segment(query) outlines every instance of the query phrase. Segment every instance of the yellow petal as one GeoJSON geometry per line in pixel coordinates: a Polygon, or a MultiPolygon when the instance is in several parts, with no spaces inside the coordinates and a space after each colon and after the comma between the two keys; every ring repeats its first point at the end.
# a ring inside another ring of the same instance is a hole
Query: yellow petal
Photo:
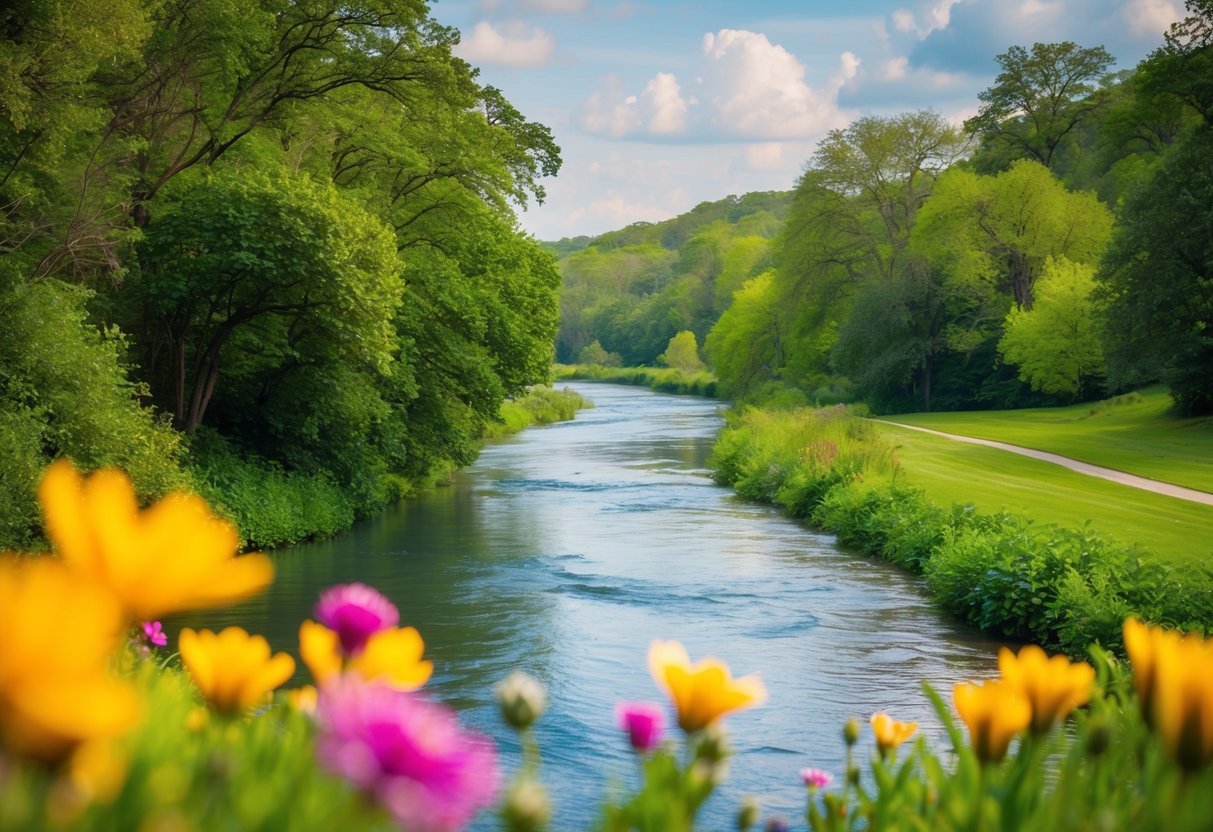
{"type": "Polygon", "coordinates": [[[350,661],[350,668],[367,680],[379,679],[400,690],[414,690],[422,687],[432,674],[432,662],[420,660],[424,650],[424,642],[414,627],[382,629],[371,636],[362,652],[350,661]]]}
{"type": "Polygon", "coordinates": [[[342,666],[339,637],[337,633],[321,625],[306,619],[301,625],[299,635],[300,655],[316,683],[323,684],[329,679],[341,672],[342,666]]]}

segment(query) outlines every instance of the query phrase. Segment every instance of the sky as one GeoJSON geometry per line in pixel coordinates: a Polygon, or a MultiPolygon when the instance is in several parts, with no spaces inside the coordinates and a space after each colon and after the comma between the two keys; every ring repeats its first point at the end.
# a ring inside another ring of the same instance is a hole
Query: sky
{"type": "Polygon", "coordinates": [[[979,92],[991,85],[999,69],[994,56],[1015,45],[1072,40],[1083,46],[1104,45],[1123,69],[1132,67],[1162,42],[1162,33],[1185,13],[1182,0],[641,0],[435,0],[432,16],[463,33],[455,53],[480,69],[482,82],[498,87],[527,118],[549,126],[565,161],[558,178],[545,180],[547,199],[518,215],[522,228],[542,240],[601,233],[639,221],[661,221],[701,203],[754,191],[791,189],[821,137],[862,115],[889,115],[928,107],[957,122],[977,112],[979,92]]]}

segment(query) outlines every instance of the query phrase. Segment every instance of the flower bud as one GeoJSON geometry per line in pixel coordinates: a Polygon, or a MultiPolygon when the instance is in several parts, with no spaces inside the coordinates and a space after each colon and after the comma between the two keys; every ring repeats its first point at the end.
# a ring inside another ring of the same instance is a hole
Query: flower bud
{"type": "Polygon", "coordinates": [[[843,737],[847,746],[853,746],[858,742],[861,729],[859,721],[855,718],[851,718],[846,721],[843,728],[843,737]]]}
{"type": "Polygon", "coordinates": [[[543,686],[531,676],[521,671],[515,671],[495,687],[495,693],[503,718],[507,724],[518,730],[526,730],[543,714],[547,706],[547,694],[543,686]]]}
{"type": "Polygon", "coordinates": [[[551,817],[551,803],[545,786],[536,780],[524,779],[513,786],[508,793],[501,811],[507,829],[511,832],[537,832],[547,827],[551,817]]]}
{"type": "Polygon", "coordinates": [[[764,832],[789,832],[789,824],[785,818],[777,816],[768,817],[764,825],[764,832]]]}
{"type": "Polygon", "coordinates": [[[727,732],[720,723],[713,723],[703,730],[702,735],[696,748],[696,760],[701,760],[710,763],[718,763],[728,758],[732,753],[732,749],[727,732]]]}
{"type": "Polygon", "coordinates": [[[761,811],[759,803],[753,796],[747,796],[742,799],[741,806],[736,816],[736,821],[737,829],[741,832],[746,832],[756,825],[760,817],[761,811]]]}

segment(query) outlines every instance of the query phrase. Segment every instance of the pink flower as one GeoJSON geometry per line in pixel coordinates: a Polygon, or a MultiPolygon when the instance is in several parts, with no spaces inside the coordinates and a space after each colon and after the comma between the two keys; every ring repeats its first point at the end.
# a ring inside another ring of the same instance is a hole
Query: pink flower
{"type": "Polygon", "coordinates": [[[141,625],[145,636],[150,643],[157,647],[163,647],[167,645],[167,636],[162,630],[160,621],[144,621],[141,625]]]}
{"type": "Polygon", "coordinates": [[[361,583],[351,583],[332,587],[323,593],[315,608],[315,613],[321,624],[337,633],[345,656],[352,656],[363,649],[371,635],[381,630],[396,626],[400,620],[397,607],[376,590],[361,583]]]}
{"type": "Polygon", "coordinates": [[[663,713],[660,706],[646,702],[621,702],[616,707],[616,714],[621,728],[628,733],[630,743],[635,750],[642,752],[649,751],[661,742],[664,726],[663,713]]]}
{"type": "Polygon", "coordinates": [[[823,770],[815,768],[806,768],[801,770],[800,776],[805,785],[811,789],[816,789],[823,788],[833,781],[833,775],[823,770]]]}
{"type": "Polygon", "coordinates": [[[372,796],[410,832],[447,832],[463,828],[480,809],[492,804],[499,784],[495,749],[490,740],[462,731],[453,712],[418,696],[351,676],[338,677],[321,688],[317,709],[319,732],[316,743],[317,756],[323,766],[372,796]]]}

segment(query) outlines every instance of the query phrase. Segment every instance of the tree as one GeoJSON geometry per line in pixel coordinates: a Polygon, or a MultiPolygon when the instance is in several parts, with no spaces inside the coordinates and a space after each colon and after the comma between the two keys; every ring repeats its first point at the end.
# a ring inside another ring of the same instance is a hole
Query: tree
{"type": "Polygon", "coordinates": [[[1106,247],[1112,228],[1112,213],[1090,192],[1070,192],[1043,164],[1021,159],[1004,172],[990,178],[957,168],[942,176],[931,201],[923,208],[915,241],[916,249],[935,262],[950,260],[966,279],[974,278],[991,283],[999,292],[1028,311],[1034,306],[1034,288],[1048,258],[1065,258],[1084,265],[1096,263],[1106,247]]]}
{"type": "Polygon", "coordinates": [[[399,304],[402,287],[393,238],[381,223],[330,186],[318,185],[306,177],[270,176],[251,171],[235,171],[182,188],[169,211],[148,227],[141,253],[142,275],[126,290],[145,312],[142,324],[148,356],[145,364],[159,399],[169,407],[179,428],[191,434],[201,425],[218,383],[225,354],[236,336],[257,329],[257,343],[249,348],[272,354],[272,373],[279,376],[302,350],[333,349],[350,361],[385,371],[396,347],[391,328],[392,313],[399,304]]]}
{"type": "Polygon", "coordinates": [[[704,365],[699,356],[696,338],[693,332],[684,330],[678,333],[671,338],[664,353],[657,357],[659,361],[666,366],[687,374],[693,373],[702,370],[704,365]]]}
{"type": "Polygon", "coordinates": [[[775,321],[773,274],[768,271],[748,281],[735,293],[733,302],[713,327],[705,342],[705,353],[723,389],[733,396],[740,396],[762,383],[776,379],[776,371],[782,362],[782,351],[775,321]]]}
{"type": "Polygon", "coordinates": [[[1186,6],[1190,14],[1184,20],[1174,23],[1166,34],[1163,46],[1153,52],[1138,68],[1143,78],[1143,88],[1146,94],[1171,96],[1178,99],[1199,114],[1206,124],[1213,124],[1213,0],[1187,0],[1186,6]]]}
{"type": "Polygon", "coordinates": [[[1160,378],[1168,384],[1179,408],[1187,413],[1213,413],[1213,166],[1213,127],[1204,126],[1182,142],[1163,162],[1153,180],[1130,197],[1098,275],[1100,286],[1097,296],[1107,308],[1107,344],[1111,381],[1116,385],[1160,378]]]}
{"type": "Polygon", "coordinates": [[[987,145],[1005,145],[1012,159],[1030,158],[1049,168],[1053,167],[1059,147],[1084,120],[1090,117],[1097,105],[1092,84],[1114,63],[1114,59],[1102,46],[1083,48],[1071,41],[1052,44],[1035,43],[1029,51],[1018,45],[995,57],[1001,68],[994,85],[978,94],[982,104],[977,115],[965,121],[965,131],[981,135],[987,145]]]}
{"type": "Polygon", "coordinates": [[[1030,311],[1017,304],[1007,316],[1004,334],[999,343],[999,352],[1007,363],[1018,366],[1020,379],[1029,383],[1033,390],[1079,399],[1087,392],[1089,380],[1107,372],[1101,342],[1101,327],[1092,298],[1095,268],[1049,257],[1045,264],[1038,287],[1037,302],[1030,311]]]}

